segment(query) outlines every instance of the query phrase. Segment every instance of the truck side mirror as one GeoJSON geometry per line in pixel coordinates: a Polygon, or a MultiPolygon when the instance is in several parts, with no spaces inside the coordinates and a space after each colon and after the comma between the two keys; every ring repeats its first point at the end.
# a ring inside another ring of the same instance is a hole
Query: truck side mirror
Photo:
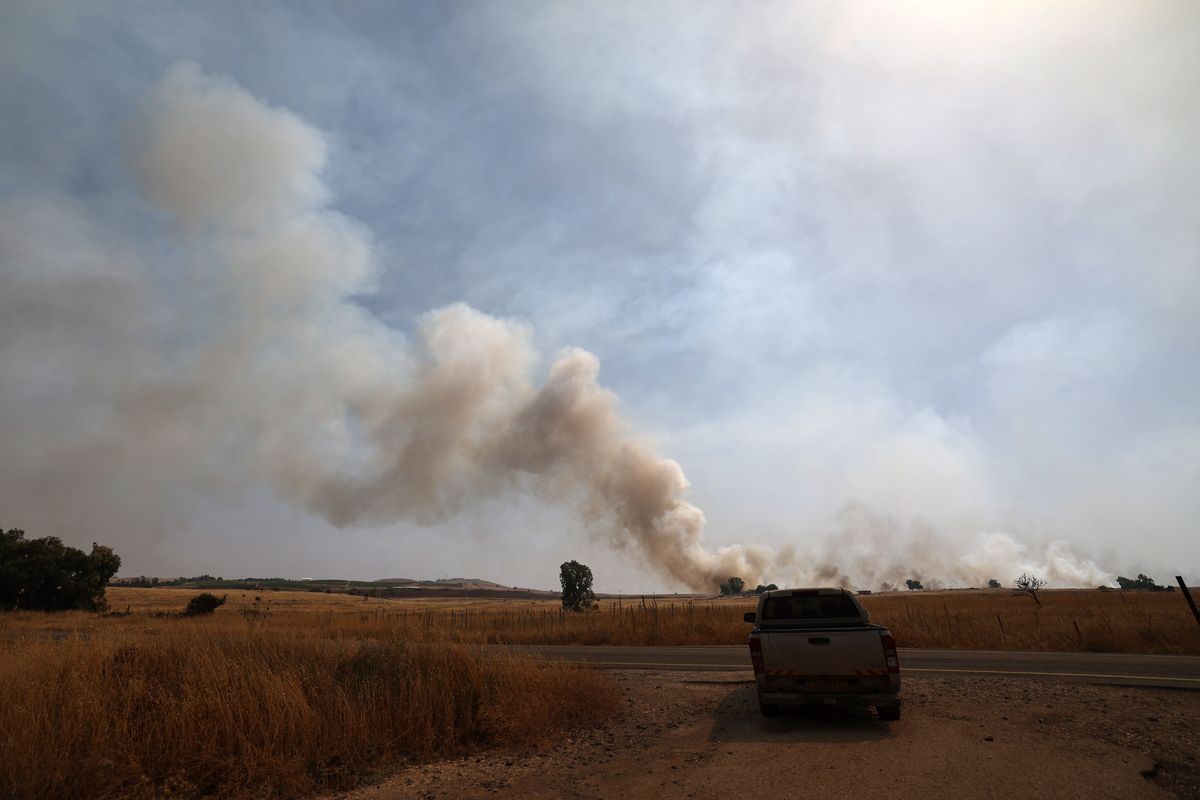
{"type": "Polygon", "coordinates": [[[743,616],[744,622],[749,623],[756,623],[756,612],[745,612],[743,616]]]}

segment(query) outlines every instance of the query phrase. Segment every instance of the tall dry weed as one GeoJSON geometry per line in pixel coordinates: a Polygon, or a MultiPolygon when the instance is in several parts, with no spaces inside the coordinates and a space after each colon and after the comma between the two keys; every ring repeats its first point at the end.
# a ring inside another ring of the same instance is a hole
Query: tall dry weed
{"type": "Polygon", "coordinates": [[[1179,593],[1061,590],[1040,592],[1041,606],[1025,596],[1015,596],[1004,590],[981,592],[889,594],[862,598],[874,622],[890,627],[903,646],[931,648],[1077,652],[1081,651],[1162,654],[1200,654],[1200,630],[1179,593]]]}
{"type": "Polygon", "coordinates": [[[542,666],[502,654],[485,655],[456,646],[296,637],[270,630],[222,632],[177,621],[163,630],[58,641],[20,637],[0,642],[0,796],[13,798],[274,797],[351,785],[373,770],[407,759],[452,754],[485,744],[525,745],[555,738],[566,728],[595,724],[617,713],[616,691],[605,675],[584,670],[542,666]]]}
{"type": "MultiPolygon", "coordinates": [[[[1041,607],[1027,597],[1016,597],[1005,591],[895,593],[861,597],[874,622],[889,627],[903,646],[926,648],[1200,654],[1200,630],[1178,593],[1071,591],[1043,591],[1041,607]]],[[[276,630],[290,630],[294,636],[315,635],[361,639],[397,638],[411,641],[543,645],[701,645],[745,643],[750,627],[743,620],[743,613],[754,608],[753,600],[615,604],[606,601],[596,613],[572,613],[546,606],[515,607],[500,602],[458,609],[441,609],[376,601],[367,611],[333,613],[295,612],[274,614],[268,624],[276,630]]]]}

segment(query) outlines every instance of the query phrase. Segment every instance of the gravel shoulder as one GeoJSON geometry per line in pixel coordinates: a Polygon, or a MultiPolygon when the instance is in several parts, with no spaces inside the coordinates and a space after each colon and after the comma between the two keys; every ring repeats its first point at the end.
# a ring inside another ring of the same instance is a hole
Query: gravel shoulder
{"type": "Polygon", "coordinates": [[[409,798],[687,798],[720,800],[735,795],[838,798],[1009,798],[1022,795],[1061,798],[1200,798],[1200,692],[1055,683],[999,678],[905,678],[905,718],[889,724],[866,712],[825,708],[768,720],[758,715],[753,686],[740,674],[637,671],[612,673],[624,692],[626,712],[620,720],[601,729],[580,732],[559,746],[528,752],[494,750],[467,758],[407,767],[377,785],[333,796],[347,800],[399,800],[409,798]]]}

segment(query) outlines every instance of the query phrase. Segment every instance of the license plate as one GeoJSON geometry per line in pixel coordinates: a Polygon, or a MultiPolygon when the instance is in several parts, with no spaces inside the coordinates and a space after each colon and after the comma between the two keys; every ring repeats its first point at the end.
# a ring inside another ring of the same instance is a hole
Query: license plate
{"type": "Polygon", "coordinates": [[[804,690],[814,692],[845,692],[849,691],[849,682],[844,680],[810,680],[804,682],[804,690]]]}

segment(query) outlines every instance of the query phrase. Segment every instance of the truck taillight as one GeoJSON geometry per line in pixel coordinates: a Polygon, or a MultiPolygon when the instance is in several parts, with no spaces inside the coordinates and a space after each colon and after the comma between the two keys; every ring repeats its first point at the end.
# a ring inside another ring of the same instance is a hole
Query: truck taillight
{"type": "Polygon", "coordinates": [[[761,640],[757,638],[750,638],[749,645],[754,672],[761,675],[765,671],[764,664],[761,640]]]}
{"type": "Polygon", "coordinates": [[[900,669],[896,641],[890,634],[883,634],[881,638],[884,651],[888,673],[899,673],[900,669]]]}

